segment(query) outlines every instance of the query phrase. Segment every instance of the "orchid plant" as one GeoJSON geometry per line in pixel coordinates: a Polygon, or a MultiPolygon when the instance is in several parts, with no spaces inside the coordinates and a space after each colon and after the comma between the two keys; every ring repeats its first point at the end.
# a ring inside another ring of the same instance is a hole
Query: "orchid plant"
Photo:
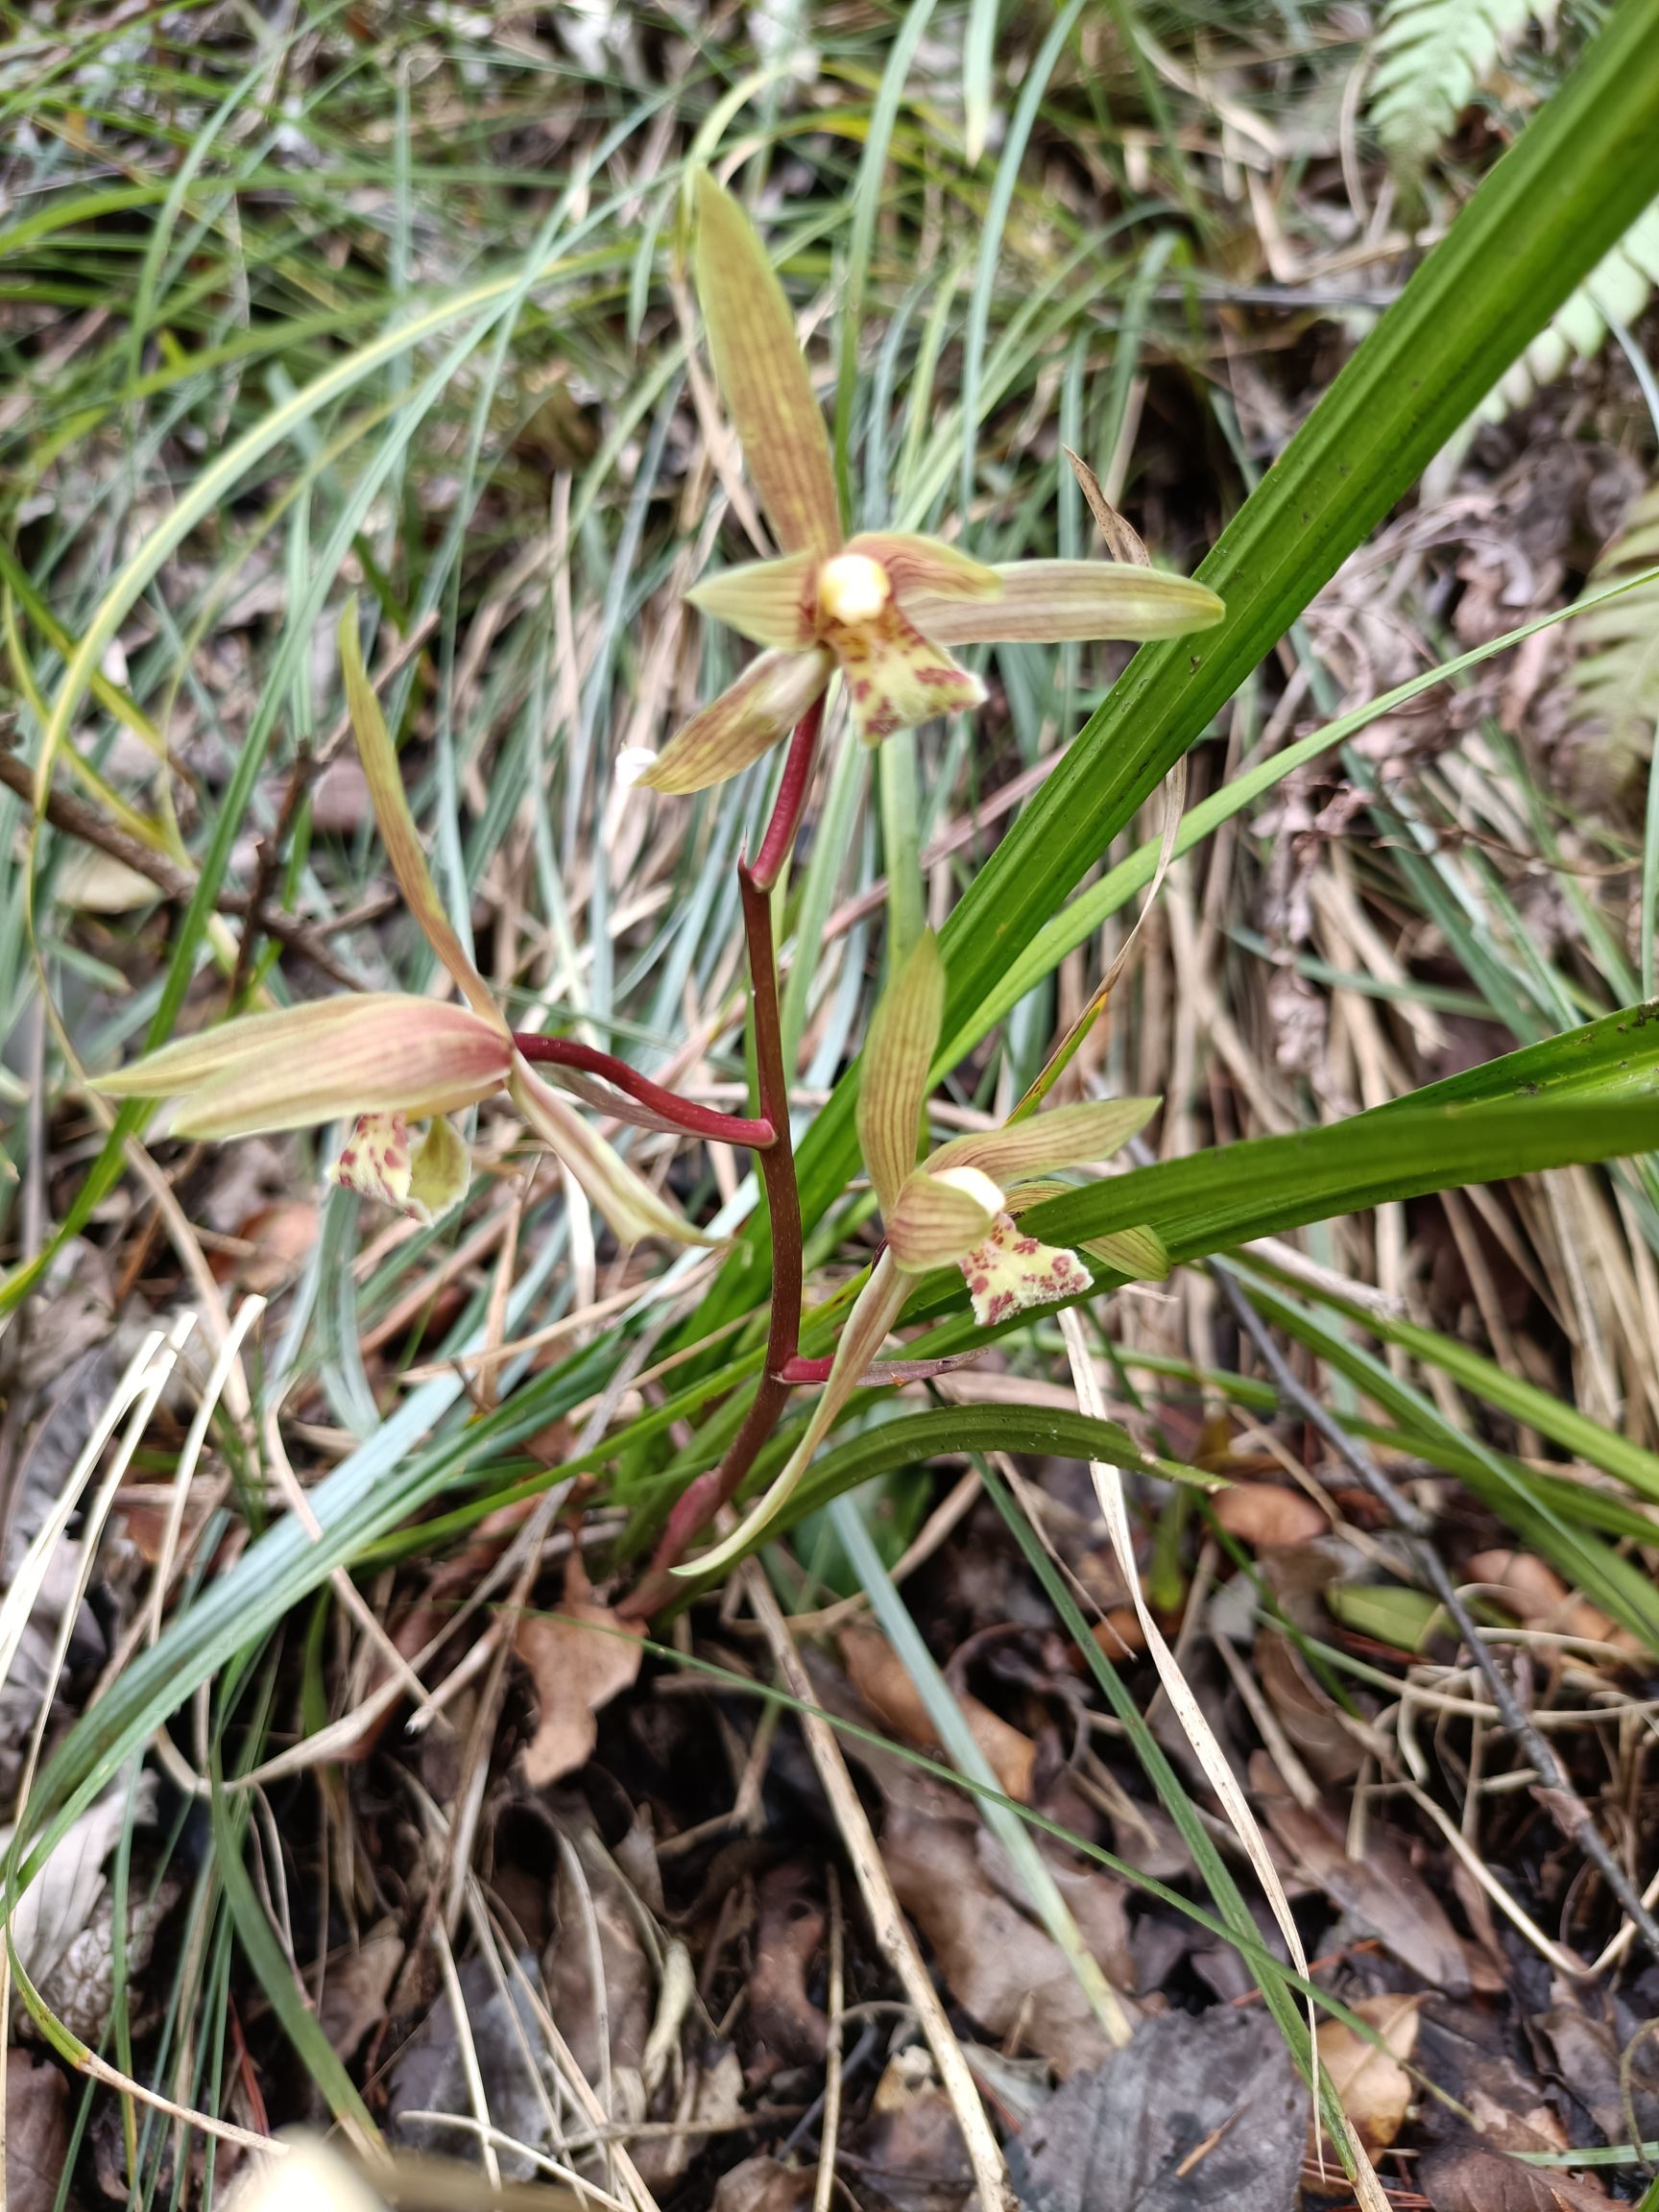
{"type": "MultiPolygon", "coordinates": [[[[898,531],[844,534],[827,432],[784,293],[749,219],[726,190],[696,176],[694,270],[716,373],[779,553],[705,578],[686,596],[762,649],[741,676],[673,736],[638,781],[665,794],[693,793],[738,773],[794,732],[757,857],[738,861],[759,1114],[730,1117],[662,1088],[614,1057],[568,1038],[515,1032],[450,921],[428,869],[349,604],[339,628],[348,704],[378,830],[405,903],[460,1000],[390,993],[345,997],[236,1019],[151,1053],[99,1082],[109,1095],[175,1099],[171,1126],[178,1135],[218,1140],[345,1120],[350,1126],[327,1173],[336,1182],[430,1222],[466,1195],[471,1153],[450,1116],[502,1097],[571,1173],[620,1240],[710,1241],[601,1139],[560,1091],[616,1119],[754,1151],[770,1220],[774,1259],[762,1375],[727,1450],[677,1500],[650,1567],[621,1609],[646,1617],[681,1589],[676,1575],[719,1567],[775,1519],[857,1389],[914,1371],[878,1357],[923,1275],[958,1268],[976,1322],[992,1331],[1032,1307],[1086,1294],[1094,1280],[1083,1257],[1022,1231],[1022,1210],[1057,1188],[1045,1178],[1105,1161],[1144,1125],[1156,1099],[1094,1100],[1015,1115],[1002,1126],[953,1138],[919,1158],[943,1022],[946,976],[936,938],[925,931],[896,969],[869,1024],[857,1124],[883,1236],[830,1358],[803,1358],[804,1252],[781,1016],[773,894],[795,845],[829,706],[838,699],[865,745],[942,713],[975,710],[987,691],[948,649],[968,642],[1162,638],[1210,627],[1224,610],[1201,584],[1133,563],[1043,560],[991,565],[934,537],[898,531]],[[798,1387],[814,1384],[819,1395],[781,1473],[747,1521],[686,1567],[688,1551],[739,1492],[798,1387]]],[[[1089,1250],[1125,1274],[1159,1271],[1157,1239],[1135,1230],[1089,1250]]]]}

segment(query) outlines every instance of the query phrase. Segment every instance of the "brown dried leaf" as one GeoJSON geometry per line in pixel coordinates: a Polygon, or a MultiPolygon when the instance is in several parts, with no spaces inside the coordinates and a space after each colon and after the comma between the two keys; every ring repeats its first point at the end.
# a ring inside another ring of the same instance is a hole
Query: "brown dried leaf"
{"type": "MultiPolygon", "coordinates": [[[[1380,2033],[1385,2047],[1380,2048],[1339,2020],[1321,2021],[1317,2035],[1320,2066],[1367,2150],[1375,2153],[1393,2143],[1407,2115],[1412,2098],[1412,2080],[1403,2062],[1410,2058],[1417,2040],[1421,1997],[1409,1995],[1383,1995],[1358,2001],[1352,2008],[1380,2033]]],[[[1335,2153],[1327,2136],[1324,2152],[1328,2161],[1335,2153]]]]}
{"type": "Polygon", "coordinates": [[[7,2052],[5,2086],[5,2198],[10,2212],[53,2212],[68,2151],[67,2080],[58,2065],[17,2047],[7,2052]]]}
{"type": "Polygon", "coordinates": [[[1477,1554],[1468,1561],[1465,1578],[1490,1587],[1526,1625],[1548,1628],[1602,1642],[1612,1638],[1616,1626],[1604,1613],[1572,1592],[1564,1580],[1539,1557],[1510,1550],[1493,1550],[1477,1554]]]}
{"type": "Polygon", "coordinates": [[[1276,1629],[1264,1628],[1257,1638],[1253,1654],[1258,1678],[1290,1743],[1320,1781],[1330,1786],[1350,1780],[1359,1772],[1365,1755],[1362,1745],[1343,1720],[1335,1701],[1312,1675],[1292,1640],[1276,1629]]]}
{"type": "Polygon", "coordinates": [[[827,2018],[811,1999],[805,1985],[825,1932],[825,1919],[810,1871],[800,1863],[786,1863],[771,1869],[760,1882],[757,1942],[749,1985],[750,2022],[759,2049],[749,2070],[751,2080],[766,2080],[783,2064],[822,2063],[828,2035],[827,2018]]]}
{"type": "Polygon", "coordinates": [[[1301,1491],[1286,1485],[1262,1482],[1238,1485],[1215,1495],[1212,1504],[1218,1525],[1254,1550],[1262,1551],[1310,1542],[1326,1532],[1329,1522],[1318,1506],[1301,1491]]]}
{"type": "MultiPolygon", "coordinates": [[[[884,1727],[901,1738],[923,1748],[937,1749],[939,1740],[913,1678],[878,1630],[867,1624],[855,1623],[843,1630],[840,1641],[843,1659],[854,1687],[884,1727]]],[[[970,1695],[959,1695],[959,1704],[1004,1793],[1021,1802],[1029,1801],[1036,1744],[970,1695]]]]}
{"type": "MultiPolygon", "coordinates": [[[[1001,1894],[982,1861],[972,1826],[931,1815],[899,1793],[890,1794],[881,1839],[883,1860],[899,1899],[929,1943],[939,1971],[956,2002],[991,2034],[1001,2036],[1018,2028],[1022,2046],[1048,2058],[1062,2075],[1102,2061],[1111,2046],[1059,1946],[1001,1894]]],[[[1099,1961],[1110,1979],[1115,1961],[1109,1956],[1099,1961]]]]}
{"type": "Polygon", "coordinates": [[[1436,2150],[1423,2163],[1419,2184],[1434,2212],[1604,2212],[1611,2200],[1594,2177],[1575,2178],[1558,2170],[1527,2166],[1466,2134],[1452,2145],[1436,2150]]]}
{"type": "Polygon", "coordinates": [[[1286,1797],[1266,1795],[1262,1805],[1274,1835],[1290,1854],[1306,1879],[1318,1887],[1405,1964],[1433,1985],[1458,1995],[1470,1988],[1470,1963],[1466,1949],[1432,1892],[1411,1865],[1403,1847],[1385,1831],[1372,1826],[1363,1861],[1347,1856],[1342,1823],[1326,1806],[1308,1812],[1286,1797]]]}
{"type": "Polygon", "coordinates": [[[329,1965],[318,2008],[319,2024],[339,2056],[349,2060],[370,2030],[384,2020],[388,1996],[403,1960],[405,1947],[396,1920],[387,1916],[369,1929],[355,1948],[329,1965]]]}
{"type": "Polygon", "coordinates": [[[798,2212],[810,2200],[814,2184],[813,2171],[788,2168],[770,2156],[750,2157],[722,2176],[715,2190],[712,2212],[798,2212]]]}
{"type": "Polygon", "coordinates": [[[572,1550],[566,1571],[564,1605],[561,1614],[525,1616],[515,1635],[515,1651],[529,1670],[536,1688],[539,1717],[535,1734],[524,1753],[524,1775],[532,1788],[541,1788],[581,1767],[591,1754],[597,1736],[596,1711],[637,1681],[642,1657],[638,1624],[622,1623],[613,1609],[593,1601],[579,1554],[572,1550]]]}

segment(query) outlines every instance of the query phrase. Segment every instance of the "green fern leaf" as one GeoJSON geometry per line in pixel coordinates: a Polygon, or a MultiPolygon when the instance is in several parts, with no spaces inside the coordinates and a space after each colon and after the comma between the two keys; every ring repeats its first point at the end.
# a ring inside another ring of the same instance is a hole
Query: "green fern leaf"
{"type": "MultiPolygon", "coordinates": [[[[1568,678],[1573,703],[1571,727],[1600,755],[1615,780],[1621,780],[1637,761],[1651,755],[1659,717],[1659,579],[1640,586],[1577,619],[1572,626],[1579,651],[1568,678]]],[[[1619,537],[1602,555],[1585,587],[1587,593],[1659,565],[1659,488],[1657,484],[1635,503],[1619,537]]]]}
{"type": "Polygon", "coordinates": [[[1371,119],[1395,168],[1408,177],[1418,174],[1440,146],[1499,60],[1513,46],[1533,17],[1548,28],[1556,12],[1560,0],[1387,0],[1375,45],[1369,106],[1371,119]]]}
{"type": "Polygon", "coordinates": [[[1599,349],[1612,324],[1629,328],[1642,312],[1652,290],[1659,285],[1659,204],[1657,200],[1609,252],[1522,355],[1479,411],[1484,420],[1495,421],[1527,402],[1575,360],[1591,358],[1599,349]]]}

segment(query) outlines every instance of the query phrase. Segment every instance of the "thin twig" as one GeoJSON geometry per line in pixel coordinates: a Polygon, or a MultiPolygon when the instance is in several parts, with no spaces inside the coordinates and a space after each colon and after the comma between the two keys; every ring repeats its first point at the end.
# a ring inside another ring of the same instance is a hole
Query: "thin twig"
{"type": "Polygon", "coordinates": [[[1404,1533],[1410,1537],[1423,1575],[1451,1618],[1487,1689],[1502,1722],[1542,1779],[1533,1792],[1563,1835],[1589,1858],[1655,1959],[1659,1959],[1659,1925],[1601,1835],[1548,1741],[1527,1716],[1475,1624],[1433,1542],[1431,1519],[1402,1494],[1363,1446],[1297,1380],[1235,1273],[1220,1261],[1211,1261],[1210,1269],[1238,1322],[1257,1351],[1281,1400],[1308,1422],[1382,1504],[1404,1533]]]}
{"type": "MultiPolygon", "coordinates": [[[[65,792],[52,790],[46,797],[43,815],[53,828],[101,851],[155,884],[169,900],[185,904],[195,896],[199,881],[193,872],[157,854],[138,840],[106,822],[92,806],[65,792]]],[[[348,989],[361,990],[364,983],[337,961],[321,933],[314,926],[297,920],[267,899],[227,891],[215,902],[221,913],[246,917],[250,924],[306,958],[330,979],[348,989]]],[[[0,782],[33,805],[35,778],[27,764],[4,745],[0,745],[0,782]]]]}

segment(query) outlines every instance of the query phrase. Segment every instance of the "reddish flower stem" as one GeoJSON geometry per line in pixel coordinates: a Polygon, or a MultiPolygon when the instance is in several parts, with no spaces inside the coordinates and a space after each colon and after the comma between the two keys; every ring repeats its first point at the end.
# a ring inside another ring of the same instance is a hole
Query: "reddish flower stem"
{"type": "Polygon", "coordinates": [[[646,1105],[687,1135],[763,1151],[774,1143],[775,1130],[771,1118],[753,1119],[730,1116],[684,1098],[658,1084],[612,1055],[571,1040],[526,1033],[514,1033],[513,1044],[526,1061],[568,1067],[598,1076],[646,1105]]]}
{"type": "Polygon", "coordinates": [[[719,1465],[695,1479],[675,1503],[646,1575],[618,1610],[626,1618],[647,1618],[677,1593],[671,1570],[739,1488],[782,1413],[792,1387],[782,1372],[798,1352],[803,1305],[804,1251],[801,1212],[793,1159],[771,901],[757,873],[740,860],[738,870],[749,966],[759,1103],[776,1140],[757,1153],[772,1232],[773,1278],[765,1364],[756,1395],[719,1465]]]}
{"type": "Polygon", "coordinates": [[[752,874],[754,881],[762,892],[770,892],[794,846],[810,781],[823,719],[824,700],[822,693],[807,710],[793,733],[777,798],[752,874]]]}

